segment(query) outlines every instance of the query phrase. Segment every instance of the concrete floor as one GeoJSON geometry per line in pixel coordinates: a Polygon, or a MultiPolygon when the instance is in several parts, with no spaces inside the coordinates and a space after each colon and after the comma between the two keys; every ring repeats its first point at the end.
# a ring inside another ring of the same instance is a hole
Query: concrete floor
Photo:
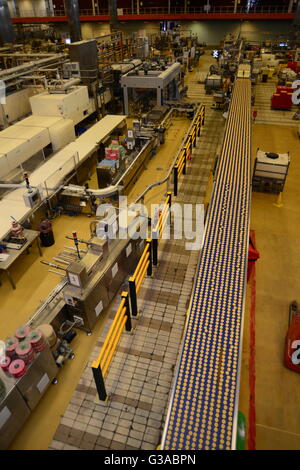
{"type": "Polygon", "coordinates": [[[284,344],[288,321],[288,310],[290,302],[299,297],[299,282],[298,278],[300,262],[299,234],[300,220],[299,204],[300,198],[299,180],[300,176],[300,164],[299,160],[300,144],[295,128],[286,126],[282,127],[254,124],[253,129],[253,157],[257,147],[267,151],[282,153],[290,151],[291,163],[283,195],[284,208],[277,208],[272,204],[277,200],[275,195],[253,192],[251,219],[251,228],[256,231],[256,242],[261,258],[257,263],[256,272],[257,289],[256,296],[256,417],[257,449],[300,449],[300,414],[299,410],[300,394],[300,375],[287,369],[283,365],[284,344]]]}

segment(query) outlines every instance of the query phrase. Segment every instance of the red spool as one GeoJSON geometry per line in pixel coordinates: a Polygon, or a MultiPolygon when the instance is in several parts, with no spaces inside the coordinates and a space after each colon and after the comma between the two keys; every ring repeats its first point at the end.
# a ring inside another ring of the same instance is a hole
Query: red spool
{"type": "Polygon", "coordinates": [[[16,350],[16,352],[18,356],[18,358],[24,361],[26,363],[24,364],[29,364],[34,358],[34,352],[32,347],[29,341],[22,341],[18,346],[16,350]]]}
{"type": "Polygon", "coordinates": [[[28,326],[23,326],[19,328],[18,328],[15,334],[16,338],[20,341],[22,341],[29,335],[31,330],[30,329],[28,326]]]}
{"type": "Polygon", "coordinates": [[[34,330],[29,334],[28,339],[34,350],[34,351],[39,352],[43,351],[44,350],[46,346],[46,342],[40,330],[34,330]]]}
{"type": "Polygon", "coordinates": [[[16,357],[16,349],[18,346],[18,341],[16,338],[12,337],[13,338],[8,338],[5,343],[6,355],[10,357],[12,359],[16,357]]]}
{"type": "Polygon", "coordinates": [[[9,367],[9,373],[15,378],[19,378],[25,375],[27,370],[25,362],[21,359],[17,359],[12,362],[9,367]]]}
{"type": "Polygon", "coordinates": [[[0,359],[0,366],[1,368],[4,372],[8,372],[10,364],[11,364],[11,358],[7,356],[5,356],[0,359]]]}

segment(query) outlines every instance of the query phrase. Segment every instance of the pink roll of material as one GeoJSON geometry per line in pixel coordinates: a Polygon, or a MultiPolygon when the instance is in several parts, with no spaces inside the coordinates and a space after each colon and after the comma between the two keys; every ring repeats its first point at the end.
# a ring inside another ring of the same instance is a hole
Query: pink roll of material
{"type": "Polygon", "coordinates": [[[31,331],[29,327],[25,325],[17,329],[15,334],[16,338],[20,341],[24,340],[30,333],[30,331],[31,331]]]}
{"type": "Polygon", "coordinates": [[[25,375],[27,370],[26,365],[24,361],[20,359],[19,359],[12,361],[12,362],[9,367],[9,373],[15,378],[19,378],[25,375]]]}
{"type": "Polygon", "coordinates": [[[43,336],[42,332],[38,330],[33,330],[29,335],[27,339],[29,340],[35,352],[40,352],[44,350],[46,346],[46,342],[44,337],[43,336]]]}
{"type": "Polygon", "coordinates": [[[34,358],[34,351],[29,341],[25,340],[20,343],[19,344],[16,350],[16,352],[18,356],[18,358],[23,360],[26,363],[24,364],[29,364],[34,358]]]}
{"type": "Polygon", "coordinates": [[[10,364],[11,364],[11,358],[7,356],[5,356],[0,359],[0,366],[1,368],[4,372],[8,372],[10,364]]]}
{"type": "Polygon", "coordinates": [[[6,355],[12,359],[16,358],[16,349],[18,346],[18,341],[16,338],[12,337],[13,338],[8,338],[5,342],[6,355]]]}

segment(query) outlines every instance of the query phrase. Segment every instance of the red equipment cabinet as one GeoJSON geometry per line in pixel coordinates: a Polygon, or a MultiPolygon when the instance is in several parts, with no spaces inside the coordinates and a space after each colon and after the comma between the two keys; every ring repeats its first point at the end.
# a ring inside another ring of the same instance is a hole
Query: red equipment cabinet
{"type": "Polygon", "coordinates": [[[276,93],[273,94],[271,102],[271,107],[274,109],[285,109],[289,110],[291,109],[293,104],[292,101],[292,96],[294,91],[295,90],[290,87],[281,86],[277,86],[277,88],[276,93]]]}
{"type": "Polygon", "coordinates": [[[294,61],[289,61],[287,67],[294,71],[295,73],[299,73],[300,72],[300,68],[298,64],[298,62],[294,61]]]}
{"type": "Polygon", "coordinates": [[[289,326],[286,337],[284,359],[284,365],[288,368],[297,372],[300,372],[300,313],[297,302],[293,301],[290,306],[289,315],[289,326]]]}

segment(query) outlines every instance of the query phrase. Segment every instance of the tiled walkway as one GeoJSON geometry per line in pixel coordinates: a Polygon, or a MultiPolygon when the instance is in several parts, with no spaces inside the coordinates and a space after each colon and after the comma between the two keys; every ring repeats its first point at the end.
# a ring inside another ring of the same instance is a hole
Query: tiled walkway
{"type": "MultiPolygon", "coordinates": [[[[154,269],[153,277],[145,279],[139,293],[138,304],[140,314],[138,318],[133,320],[133,333],[123,333],[105,382],[109,398],[108,402],[99,402],[91,371],[91,363],[98,355],[112,321],[120,300],[118,296],[109,318],[87,365],[68,407],[54,436],[50,449],[154,449],[160,444],[174,372],[184,328],[187,308],[190,300],[199,255],[199,251],[185,251],[185,240],[166,240],[159,243],[159,266],[154,269]]],[[[211,110],[208,105],[206,113],[206,123],[192,158],[187,167],[187,175],[182,178],[179,188],[179,196],[173,200],[179,203],[203,203],[208,180],[222,132],[223,120],[220,112],[211,110]]]]}

